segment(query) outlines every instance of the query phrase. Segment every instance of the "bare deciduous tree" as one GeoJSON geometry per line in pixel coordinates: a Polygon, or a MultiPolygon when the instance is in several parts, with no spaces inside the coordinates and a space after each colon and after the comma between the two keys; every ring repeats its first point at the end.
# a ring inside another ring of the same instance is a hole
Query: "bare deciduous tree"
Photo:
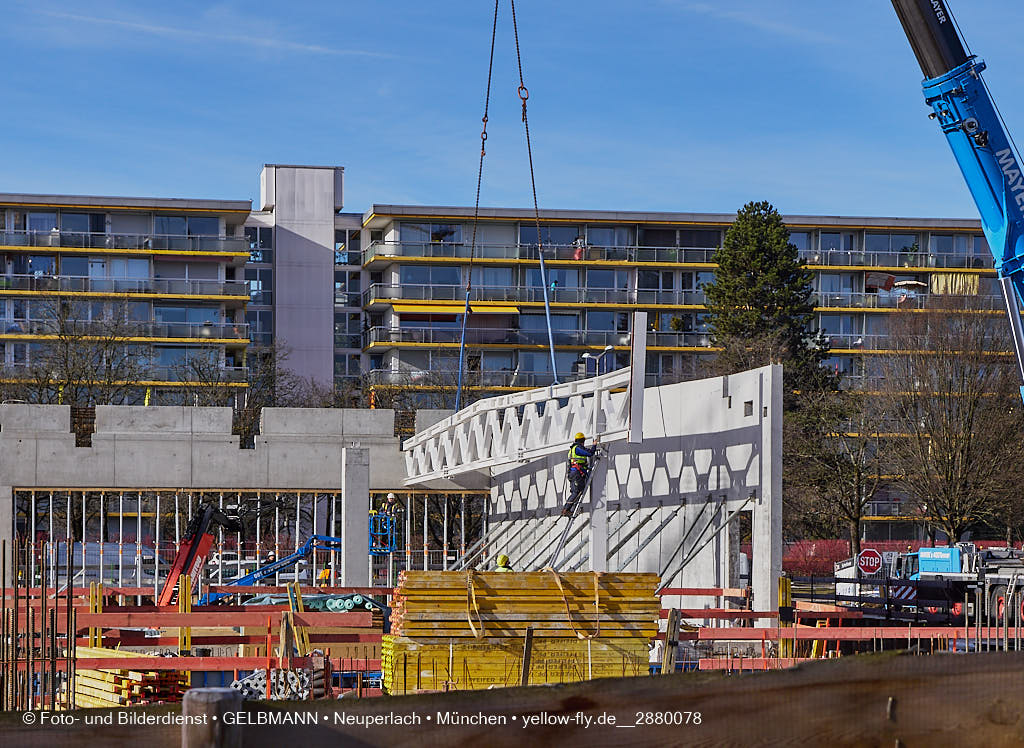
{"type": "Polygon", "coordinates": [[[1024,451],[1024,417],[1005,319],[984,312],[961,299],[951,299],[948,305],[925,312],[901,311],[891,316],[890,343],[893,352],[878,357],[879,397],[892,426],[884,448],[900,478],[899,485],[917,503],[923,516],[955,542],[971,527],[1004,516],[1019,499],[1024,451]]]}
{"type": "Polygon", "coordinates": [[[859,553],[861,524],[867,505],[875,496],[882,483],[886,467],[884,446],[881,439],[884,420],[876,398],[862,392],[843,391],[808,393],[800,411],[787,416],[786,447],[790,469],[786,480],[808,499],[808,509],[813,512],[822,512],[827,523],[847,529],[853,553],[859,553]]]}
{"type": "Polygon", "coordinates": [[[59,403],[78,406],[129,402],[140,391],[139,382],[148,376],[148,357],[144,346],[131,339],[141,334],[140,323],[128,319],[126,303],[117,301],[99,305],[53,297],[32,299],[33,319],[21,323],[27,332],[40,335],[32,344],[28,365],[8,367],[3,378],[7,381],[5,398],[21,399],[32,403],[55,404],[59,403]]]}

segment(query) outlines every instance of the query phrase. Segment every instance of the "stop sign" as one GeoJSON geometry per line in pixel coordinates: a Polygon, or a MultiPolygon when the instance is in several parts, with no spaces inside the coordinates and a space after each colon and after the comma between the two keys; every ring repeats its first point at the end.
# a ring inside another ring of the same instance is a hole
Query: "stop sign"
{"type": "Polygon", "coordinates": [[[863,549],[858,556],[857,564],[860,572],[865,575],[877,573],[881,570],[883,561],[882,556],[876,549],[863,549]]]}

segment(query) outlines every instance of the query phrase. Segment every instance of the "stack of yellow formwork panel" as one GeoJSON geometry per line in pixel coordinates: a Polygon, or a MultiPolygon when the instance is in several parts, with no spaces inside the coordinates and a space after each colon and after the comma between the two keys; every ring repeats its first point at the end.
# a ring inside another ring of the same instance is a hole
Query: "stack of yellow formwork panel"
{"type": "Polygon", "coordinates": [[[139,705],[180,701],[187,684],[184,674],[179,671],[143,671],[131,669],[131,660],[145,655],[115,649],[88,647],[76,647],[76,669],[74,677],[74,699],[76,707],[101,707],[139,705]],[[88,658],[121,658],[125,660],[124,668],[95,670],[87,669],[88,658]]]}
{"type": "Polygon", "coordinates": [[[383,638],[382,661],[384,688],[392,694],[429,690],[474,689],[521,684],[526,630],[532,630],[529,684],[582,681],[591,678],[632,676],[648,673],[649,641],[657,635],[660,603],[655,593],[660,579],[653,574],[522,572],[407,572],[401,573],[392,604],[392,633],[383,638]]]}

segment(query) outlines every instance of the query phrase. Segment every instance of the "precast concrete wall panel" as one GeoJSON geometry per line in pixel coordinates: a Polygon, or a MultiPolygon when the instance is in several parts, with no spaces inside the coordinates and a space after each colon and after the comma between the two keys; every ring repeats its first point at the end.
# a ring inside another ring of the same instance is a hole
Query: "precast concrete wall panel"
{"type": "MultiPolygon", "coordinates": [[[[753,595],[757,610],[777,607],[776,579],[781,569],[781,367],[771,366],[738,374],[646,389],[644,395],[643,442],[634,445],[620,439],[607,445],[607,456],[596,464],[589,502],[583,505],[559,559],[550,558],[568,520],[558,516],[568,490],[566,482],[567,456],[558,454],[494,474],[488,520],[502,546],[493,551],[509,553],[516,568],[540,568],[555,559],[560,569],[657,572],[669,587],[738,587],[738,534],[729,530],[741,511],[751,513],[753,532],[753,595]],[[607,542],[596,542],[591,529],[604,526],[607,542]],[[604,548],[607,558],[590,557],[604,548]]],[[[666,605],[693,607],[694,600],[667,600],[666,605]]]]}

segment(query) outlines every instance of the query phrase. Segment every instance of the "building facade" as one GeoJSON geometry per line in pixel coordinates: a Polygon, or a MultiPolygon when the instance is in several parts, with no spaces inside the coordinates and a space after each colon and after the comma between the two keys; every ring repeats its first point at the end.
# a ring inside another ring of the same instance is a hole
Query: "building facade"
{"type": "Polygon", "coordinates": [[[42,366],[55,368],[54,378],[67,378],[67,370],[87,362],[98,376],[130,370],[137,385],[122,394],[126,401],[148,402],[180,387],[192,367],[228,390],[244,387],[245,352],[250,338],[244,317],[248,291],[242,274],[250,252],[242,228],[251,211],[251,201],[236,201],[13,194],[0,194],[0,217],[3,227],[3,274],[0,278],[0,358],[7,381],[24,376],[40,378],[42,366]],[[54,352],[59,342],[73,338],[94,342],[93,351],[78,351],[79,363],[66,353],[58,366],[54,352]]]}

